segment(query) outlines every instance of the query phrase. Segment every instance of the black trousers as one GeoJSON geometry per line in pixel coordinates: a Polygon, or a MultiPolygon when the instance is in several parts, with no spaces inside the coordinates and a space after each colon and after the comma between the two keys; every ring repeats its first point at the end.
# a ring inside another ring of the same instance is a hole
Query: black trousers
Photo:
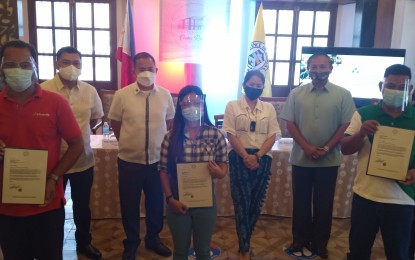
{"type": "Polygon", "coordinates": [[[160,241],[159,234],[163,228],[164,220],[163,212],[164,208],[163,190],[161,185],[160,176],[157,168],[158,162],[153,164],[147,165],[127,162],[118,158],[118,168],[119,172],[118,179],[120,202],[123,227],[126,234],[126,238],[123,242],[125,255],[134,256],[141,241],[140,236],[140,204],[142,191],[144,191],[145,199],[146,225],[145,245],[151,247],[157,246],[160,241]]]}
{"type": "Polygon", "coordinates": [[[354,194],[352,203],[351,226],[349,237],[349,246],[350,252],[347,258],[349,260],[371,260],[371,252],[377,233],[380,231],[382,235],[386,258],[393,260],[401,260],[414,259],[408,257],[408,252],[410,241],[414,210],[414,206],[394,204],[380,203],[369,200],[354,194]]]}
{"type": "Polygon", "coordinates": [[[292,165],[292,172],[293,202],[293,216],[292,223],[293,243],[303,245],[308,245],[309,243],[318,248],[326,248],[330,235],[331,229],[334,194],[338,170],[338,166],[332,167],[302,167],[292,165]]]}
{"type": "Polygon", "coordinates": [[[61,208],[32,216],[19,217],[0,215],[0,245],[3,252],[4,260],[32,260],[36,258],[36,260],[62,260],[62,255],[64,232],[64,217],[65,219],[64,207],[61,208]]]}
{"type": "MultiPolygon", "coordinates": [[[[414,260],[415,258],[415,212],[414,213],[414,217],[412,225],[411,234],[411,238],[409,248],[409,258],[410,260],[414,260]]],[[[414,209],[415,210],[415,206],[414,209]]]]}
{"type": "Polygon", "coordinates": [[[73,203],[73,214],[74,222],[76,226],[75,237],[77,245],[82,247],[90,244],[91,240],[90,227],[91,218],[90,203],[90,194],[93,181],[93,166],[84,171],[75,173],[67,174],[64,175],[64,188],[65,190],[68,181],[70,181],[71,191],[71,196],[73,203]]]}

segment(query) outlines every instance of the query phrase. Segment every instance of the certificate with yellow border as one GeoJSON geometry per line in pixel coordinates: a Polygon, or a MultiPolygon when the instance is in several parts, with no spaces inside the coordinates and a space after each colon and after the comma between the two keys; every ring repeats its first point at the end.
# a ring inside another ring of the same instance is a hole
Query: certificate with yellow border
{"type": "Polygon", "coordinates": [[[208,170],[208,162],[199,162],[197,163],[177,163],[177,173],[179,196],[179,200],[189,208],[196,207],[213,207],[212,178],[208,170]]]}
{"type": "Polygon", "coordinates": [[[406,178],[415,132],[411,130],[396,128],[385,126],[379,126],[374,136],[368,165],[367,174],[391,179],[404,181],[406,178]]]}
{"type": "Polygon", "coordinates": [[[45,192],[47,169],[48,150],[26,149],[6,147],[4,157],[3,183],[2,192],[2,203],[21,204],[44,204],[45,192]]]}

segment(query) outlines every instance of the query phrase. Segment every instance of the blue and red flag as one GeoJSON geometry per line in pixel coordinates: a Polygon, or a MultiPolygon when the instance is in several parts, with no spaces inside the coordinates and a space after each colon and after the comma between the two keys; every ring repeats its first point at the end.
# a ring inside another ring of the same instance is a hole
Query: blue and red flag
{"type": "Polygon", "coordinates": [[[133,58],[135,54],[135,49],[133,23],[130,1],[131,0],[127,0],[126,12],[125,17],[124,23],[124,27],[121,33],[117,47],[116,57],[121,63],[121,88],[122,88],[136,81],[136,78],[134,74],[134,69],[133,58]]]}

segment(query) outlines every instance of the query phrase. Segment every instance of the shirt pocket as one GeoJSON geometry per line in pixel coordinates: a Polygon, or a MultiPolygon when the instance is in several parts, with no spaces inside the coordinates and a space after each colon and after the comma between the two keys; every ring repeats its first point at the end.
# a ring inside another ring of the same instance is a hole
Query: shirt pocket
{"type": "Polygon", "coordinates": [[[261,118],[257,124],[259,126],[258,129],[258,133],[261,134],[266,134],[264,135],[268,134],[269,122],[270,118],[268,117],[263,117],[265,118],[261,118]]]}
{"type": "Polygon", "coordinates": [[[235,127],[237,132],[248,132],[249,130],[249,122],[250,124],[248,117],[245,115],[240,115],[236,117],[236,122],[235,127]]]}

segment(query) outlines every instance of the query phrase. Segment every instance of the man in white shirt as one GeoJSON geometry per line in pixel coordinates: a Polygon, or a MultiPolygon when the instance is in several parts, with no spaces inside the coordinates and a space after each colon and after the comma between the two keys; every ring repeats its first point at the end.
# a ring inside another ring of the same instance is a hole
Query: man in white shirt
{"type": "MultiPolygon", "coordinates": [[[[77,245],[77,252],[86,256],[92,259],[101,259],[101,254],[98,249],[91,245],[91,236],[90,229],[91,213],[89,205],[91,188],[93,181],[93,173],[95,161],[92,149],[90,145],[90,125],[95,125],[98,119],[102,118],[104,114],[101,101],[95,88],[88,83],[78,80],[82,70],[81,53],[76,49],[72,47],[63,47],[56,53],[56,65],[59,71],[54,78],[41,84],[43,89],[58,93],[67,99],[73,112],[82,133],[84,144],[84,151],[76,163],[64,176],[64,188],[69,180],[71,187],[71,196],[73,203],[73,210],[74,220],[76,227],[75,237],[77,245]]],[[[67,144],[62,142],[61,154],[65,152],[67,148],[67,144]]]]}
{"type": "Polygon", "coordinates": [[[134,61],[135,74],[137,81],[116,92],[113,99],[108,117],[111,119],[111,125],[119,144],[118,164],[119,178],[119,188],[121,211],[123,225],[126,235],[124,242],[124,248],[123,259],[135,259],[136,252],[140,242],[140,225],[139,221],[140,215],[139,208],[142,189],[145,194],[146,226],[145,247],[162,256],[171,256],[171,251],[159,240],[159,234],[163,227],[163,192],[157,167],[160,157],[161,143],[174,116],[175,111],[172,97],[168,90],[154,84],[157,71],[154,58],[146,52],[135,54],[134,61]]]}

